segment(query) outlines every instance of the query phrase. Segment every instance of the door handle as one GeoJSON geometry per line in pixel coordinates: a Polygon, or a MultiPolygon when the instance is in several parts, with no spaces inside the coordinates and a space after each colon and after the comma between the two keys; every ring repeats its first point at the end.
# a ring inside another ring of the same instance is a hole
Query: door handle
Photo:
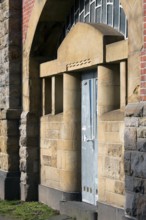
{"type": "Polygon", "coordinates": [[[94,141],[95,137],[93,135],[93,138],[87,138],[86,135],[83,135],[83,141],[86,142],[94,141]]]}
{"type": "Polygon", "coordinates": [[[94,141],[94,137],[92,138],[87,138],[86,140],[87,142],[92,141],[94,141]]]}

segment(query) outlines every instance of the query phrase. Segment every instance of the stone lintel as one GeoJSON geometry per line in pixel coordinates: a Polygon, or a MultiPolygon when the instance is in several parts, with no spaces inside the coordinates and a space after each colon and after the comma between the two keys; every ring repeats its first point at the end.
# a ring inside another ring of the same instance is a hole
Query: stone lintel
{"type": "Polygon", "coordinates": [[[86,68],[90,68],[99,65],[97,64],[101,64],[101,63],[97,56],[96,58],[92,59],[89,58],[72,62],[70,63],[62,63],[58,60],[51,61],[44,63],[43,62],[40,66],[40,77],[46,77],[55,75],[76,70],[82,70],[86,68]]]}
{"type": "Polygon", "coordinates": [[[110,44],[106,45],[106,62],[109,63],[107,62],[111,62],[127,59],[128,57],[128,40],[124,40],[110,44]]]}
{"type": "Polygon", "coordinates": [[[65,63],[61,63],[57,60],[53,60],[53,61],[42,63],[40,66],[40,77],[45,77],[55,75],[59,73],[67,72],[66,71],[66,65],[65,63]]]}

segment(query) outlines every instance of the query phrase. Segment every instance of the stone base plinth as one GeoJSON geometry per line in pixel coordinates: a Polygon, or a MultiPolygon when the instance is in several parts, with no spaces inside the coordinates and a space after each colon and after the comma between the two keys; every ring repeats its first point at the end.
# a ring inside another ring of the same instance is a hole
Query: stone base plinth
{"type": "Polygon", "coordinates": [[[77,192],[73,192],[69,193],[54,189],[41,185],[39,185],[39,201],[46,204],[50,207],[57,210],[60,210],[60,201],[81,201],[81,193],[77,192]]]}
{"type": "Polygon", "coordinates": [[[17,172],[8,172],[0,171],[0,199],[7,200],[16,200],[20,199],[20,174],[17,172]]]}
{"type": "Polygon", "coordinates": [[[112,206],[102,203],[98,202],[98,219],[101,220],[123,220],[125,215],[124,213],[124,209],[112,206]]]}

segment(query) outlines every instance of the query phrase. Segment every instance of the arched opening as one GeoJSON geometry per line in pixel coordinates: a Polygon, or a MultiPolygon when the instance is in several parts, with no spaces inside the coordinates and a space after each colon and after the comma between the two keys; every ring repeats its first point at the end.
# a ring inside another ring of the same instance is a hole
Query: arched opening
{"type": "MultiPolygon", "coordinates": [[[[47,1],[38,23],[31,48],[30,54],[28,59],[29,79],[29,113],[26,115],[22,113],[22,125],[24,120],[27,125],[27,129],[33,130],[35,132],[30,132],[30,134],[27,134],[27,143],[23,143],[23,131],[21,137],[21,142],[22,146],[27,145],[27,149],[28,155],[26,159],[27,168],[22,166],[21,169],[22,178],[21,187],[21,197],[23,200],[28,199],[37,199],[38,184],[40,181],[40,156],[39,158],[40,150],[40,117],[42,113],[42,96],[42,81],[40,77],[39,67],[41,63],[53,60],[57,58],[57,51],[59,46],[63,39],[64,35],[64,30],[65,24],[67,17],[70,13],[71,9],[74,4],[73,0],[72,2],[64,1],[64,5],[58,1],[56,5],[56,2],[52,1],[47,1]],[[51,14],[47,12],[51,9],[51,14]],[[26,189],[28,185],[28,192],[26,189]]],[[[73,62],[69,62],[67,68],[73,71],[72,66],[73,62]]],[[[110,40],[110,36],[106,43],[108,42],[111,43],[117,41],[116,36],[114,40],[110,40]]],[[[49,157],[44,157],[48,164],[49,157]]],[[[90,68],[98,63],[94,62],[90,67],[90,68]]],[[[74,64],[77,68],[78,63],[74,64]]],[[[51,84],[48,79],[48,84],[51,84]]],[[[121,40],[124,37],[120,37],[121,40]]],[[[105,57],[101,59],[105,60],[105,57]]],[[[65,68],[64,72],[67,70],[65,68]]],[[[85,67],[88,68],[88,66],[85,67]]]]}
{"type": "MultiPolygon", "coordinates": [[[[61,83],[53,84],[61,74],[63,78],[63,111],[61,115],[54,111],[46,112],[46,107],[41,118],[41,143],[40,147],[41,151],[41,181],[39,190],[40,196],[40,201],[45,202],[51,206],[59,209],[59,204],[54,204],[48,198],[53,196],[57,190],[58,198],[59,202],[63,196],[64,200],[73,198],[72,194],[77,195],[82,192],[82,200],[95,205],[98,198],[98,180],[97,169],[99,166],[97,151],[97,147],[98,143],[105,147],[104,139],[98,136],[96,130],[98,126],[102,131],[104,136],[107,132],[102,127],[109,120],[107,114],[102,118],[103,114],[109,112],[112,116],[109,123],[109,127],[115,126],[115,109],[119,108],[118,113],[120,117],[116,122],[119,126],[125,114],[121,111],[120,92],[120,76],[124,75],[120,71],[121,60],[127,59],[127,54],[114,57],[110,54],[113,47],[117,48],[123,47],[125,43],[123,35],[104,24],[93,24],[77,23],[67,35],[58,49],[57,55],[57,59],[47,62],[41,64],[40,77],[43,79],[44,87],[51,87],[47,81],[50,79],[52,93],[52,111],[54,107],[54,101],[58,102],[55,98],[56,93],[53,91],[58,91],[61,83]],[[97,173],[90,179],[93,167],[95,167],[97,173]],[[86,145],[89,152],[84,152],[86,145]],[[82,159],[82,169],[80,169],[81,161],[82,159]],[[97,105],[98,105],[99,112],[97,114],[97,105]],[[54,176],[50,175],[54,171],[54,176]],[[97,102],[97,93],[99,93],[97,102]],[[47,134],[43,133],[47,130],[47,134]],[[51,143],[53,138],[53,146],[51,143]],[[94,166],[91,162],[95,162],[94,166]],[[97,84],[97,77],[99,82],[97,84]],[[95,159],[92,158],[94,154],[95,159]],[[87,179],[91,181],[86,182],[87,179]],[[88,169],[88,175],[86,172],[88,169]],[[82,187],[80,186],[82,181],[82,187]]],[[[43,90],[43,99],[46,100],[49,89],[43,90]]],[[[105,174],[107,181],[110,177],[107,175],[115,175],[116,169],[109,174],[105,174]]],[[[99,195],[101,200],[103,200],[100,189],[102,184],[100,180],[99,195]]],[[[110,138],[111,144],[106,139],[109,149],[114,140],[110,138]]],[[[121,141],[118,140],[120,151],[123,147],[121,141]]],[[[99,179],[104,178],[100,172],[99,179]]],[[[109,130],[109,135],[112,135],[112,130],[109,130]]],[[[118,174],[117,176],[112,178],[119,178],[118,174]]],[[[43,103],[47,104],[47,100],[43,103]]],[[[106,154],[103,158],[106,159],[106,154]]],[[[117,133],[119,136],[119,129],[117,133]]]]}

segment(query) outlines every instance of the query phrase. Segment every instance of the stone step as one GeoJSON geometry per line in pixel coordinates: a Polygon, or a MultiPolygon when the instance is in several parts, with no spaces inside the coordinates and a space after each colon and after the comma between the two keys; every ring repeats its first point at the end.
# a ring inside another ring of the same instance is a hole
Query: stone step
{"type": "Polygon", "coordinates": [[[57,216],[53,216],[48,219],[49,220],[74,220],[70,217],[65,215],[55,215],[57,216]]]}
{"type": "MultiPolygon", "coordinates": [[[[128,216],[123,216],[122,220],[136,220],[136,218],[128,216]]],[[[144,219],[142,220],[145,220],[146,218],[144,219]]]]}
{"type": "Polygon", "coordinates": [[[60,213],[65,215],[70,216],[74,219],[79,220],[96,220],[98,219],[97,206],[94,206],[83,202],[67,201],[61,201],[60,204],[60,213]]]}

